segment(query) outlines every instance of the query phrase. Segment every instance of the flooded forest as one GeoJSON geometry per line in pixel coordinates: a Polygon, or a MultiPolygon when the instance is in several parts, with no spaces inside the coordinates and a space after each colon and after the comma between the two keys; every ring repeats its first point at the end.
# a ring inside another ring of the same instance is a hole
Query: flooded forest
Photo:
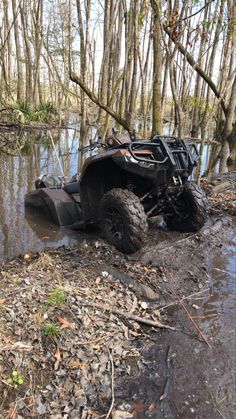
{"type": "Polygon", "coordinates": [[[0,419],[42,418],[57,419],[127,418],[231,419],[236,417],[235,342],[236,262],[236,4],[233,0],[3,0],[0,4],[0,419]],[[52,193],[68,193],[67,199],[78,207],[85,220],[79,227],[74,222],[58,225],[45,209],[26,205],[26,198],[49,174],[55,184],[39,186],[45,189],[52,193]],[[96,199],[84,209],[92,195],[83,193],[83,175],[91,161],[113,154],[112,144],[124,159],[122,180],[128,163],[142,167],[144,180],[136,187],[134,166],[127,176],[127,187],[121,186],[110,162],[109,172],[97,165],[92,172],[96,199]],[[171,146],[174,160],[172,175],[165,169],[165,185],[146,191],[151,168],[168,160],[161,152],[171,146]],[[110,188],[111,184],[124,201],[121,208],[104,211],[108,234],[101,229],[102,208],[97,198],[102,190],[109,194],[110,188]],[[130,243],[136,233],[135,227],[140,227],[135,252],[124,252],[115,242],[131,228],[130,243]],[[191,211],[198,211],[197,222],[204,213],[204,221],[190,231],[185,228],[191,211]],[[122,211],[127,209],[132,196],[135,201],[133,218],[128,214],[127,225],[120,227],[122,211]],[[177,200],[188,186],[193,191],[195,202],[190,194],[182,204],[177,200]],[[91,207],[100,222],[85,218],[84,214],[91,207]],[[75,193],[62,189],[72,182],[79,186],[75,193]],[[183,228],[172,227],[168,211],[175,214],[175,221],[183,228]],[[138,222],[132,231],[132,222],[136,215],[138,222]],[[171,198],[179,186],[177,198],[171,198]],[[187,164],[186,172],[179,170],[187,164]],[[160,148],[154,153],[155,143],[160,148]]]}

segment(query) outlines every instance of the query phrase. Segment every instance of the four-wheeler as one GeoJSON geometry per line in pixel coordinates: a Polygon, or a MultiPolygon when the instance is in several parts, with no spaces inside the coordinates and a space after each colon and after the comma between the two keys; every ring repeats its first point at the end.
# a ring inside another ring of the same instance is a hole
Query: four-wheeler
{"type": "Polygon", "coordinates": [[[70,226],[74,228],[83,228],[92,223],[99,226],[107,240],[122,252],[127,253],[135,252],[142,247],[148,227],[148,218],[161,214],[169,228],[184,232],[191,231],[198,231],[203,225],[206,219],[207,209],[206,197],[200,187],[194,181],[189,180],[198,161],[198,153],[195,145],[185,140],[176,138],[157,135],[148,140],[137,140],[114,132],[103,143],[101,139],[85,147],[79,149],[85,153],[96,153],[85,159],[81,173],[65,183],[63,178],[44,175],[36,181],[36,190],[26,195],[25,200],[27,204],[44,208],[49,213],[56,224],[70,226]]]}

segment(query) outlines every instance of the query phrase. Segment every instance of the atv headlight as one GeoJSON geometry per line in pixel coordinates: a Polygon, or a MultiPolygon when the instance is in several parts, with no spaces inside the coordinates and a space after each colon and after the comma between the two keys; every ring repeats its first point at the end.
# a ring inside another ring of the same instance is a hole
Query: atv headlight
{"type": "Polygon", "coordinates": [[[129,162],[137,164],[141,167],[143,168],[150,169],[154,169],[154,163],[138,160],[137,160],[131,156],[126,156],[127,163],[128,162],[129,162]]]}
{"type": "Polygon", "coordinates": [[[154,169],[154,165],[153,163],[149,163],[144,161],[139,161],[136,163],[140,164],[138,165],[144,168],[150,169],[154,169]]]}

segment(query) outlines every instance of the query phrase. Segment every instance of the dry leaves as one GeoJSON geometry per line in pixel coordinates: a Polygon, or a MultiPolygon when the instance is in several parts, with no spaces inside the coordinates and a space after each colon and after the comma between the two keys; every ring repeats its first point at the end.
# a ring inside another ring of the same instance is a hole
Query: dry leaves
{"type": "Polygon", "coordinates": [[[57,317],[58,322],[61,324],[61,328],[63,329],[68,328],[73,328],[73,326],[70,322],[65,319],[61,317],[57,317]]]}
{"type": "Polygon", "coordinates": [[[54,365],[54,369],[57,370],[58,370],[59,366],[60,363],[62,359],[60,349],[58,346],[57,349],[54,355],[54,356],[56,359],[56,361],[54,365]]]}
{"type": "Polygon", "coordinates": [[[79,361],[73,361],[71,362],[67,365],[71,368],[84,368],[86,364],[86,363],[79,361]]]}

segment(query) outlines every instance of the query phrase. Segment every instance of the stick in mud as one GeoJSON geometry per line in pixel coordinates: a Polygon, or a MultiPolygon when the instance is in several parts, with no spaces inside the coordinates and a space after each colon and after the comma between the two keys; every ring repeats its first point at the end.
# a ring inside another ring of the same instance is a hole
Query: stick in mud
{"type": "Polygon", "coordinates": [[[169,384],[170,380],[168,376],[165,382],[164,389],[164,391],[162,395],[161,395],[159,400],[162,401],[168,396],[168,394],[169,384]]]}
{"type": "Polygon", "coordinates": [[[190,295],[181,297],[180,302],[179,300],[174,301],[164,306],[162,306],[158,307],[158,310],[163,310],[169,307],[180,303],[181,300],[182,301],[187,300],[197,296],[198,295],[210,290],[210,288],[206,288],[206,289],[196,292],[190,295]]]}
{"type": "Polygon", "coordinates": [[[203,334],[198,326],[188,311],[186,307],[183,302],[178,298],[180,297],[177,297],[181,305],[187,314],[189,318],[205,342],[209,347],[211,349],[212,349],[211,345],[209,343],[206,338],[203,334]]]}
{"type": "Polygon", "coordinates": [[[158,328],[168,329],[173,331],[177,331],[174,327],[167,325],[165,325],[158,321],[154,321],[149,319],[140,317],[126,312],[124,312],[115,308],[110,307],[90,302],[84,302],[80,305],[88,306],[109,312],[128,319],[135,321],[139,323],[146,324],[146,325],[158,328]]]}

